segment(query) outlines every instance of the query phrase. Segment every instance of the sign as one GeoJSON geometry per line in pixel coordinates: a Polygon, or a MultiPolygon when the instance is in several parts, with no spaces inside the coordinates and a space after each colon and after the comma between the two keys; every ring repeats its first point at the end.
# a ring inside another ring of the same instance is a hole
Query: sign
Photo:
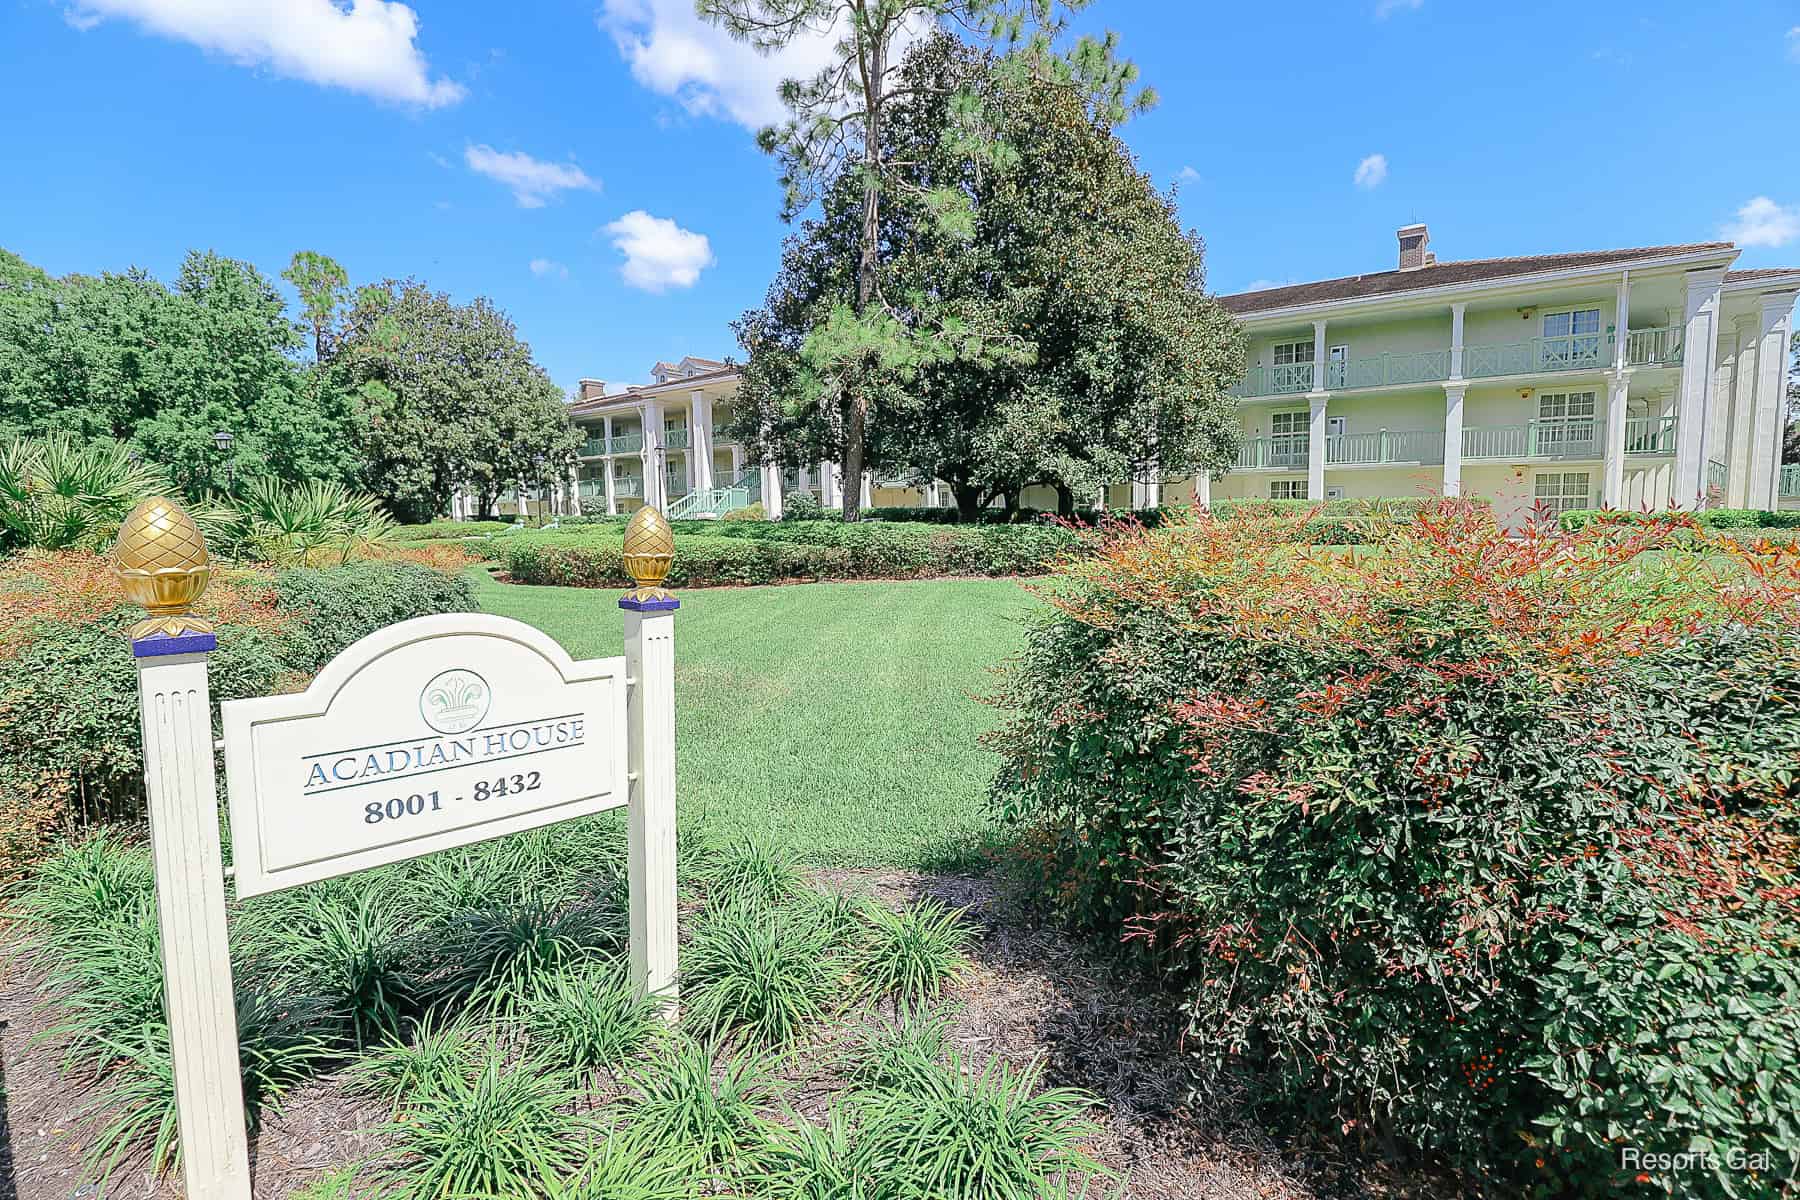
{"type": "Polygon", "coordinates": [[[446,614],[407,620],[370,634],[339,654],[301,694],[229,701],[221,704],[237,892],[241,898],[303,884],[621,806],[628,801],[625,658],[573,661],[550,636],[520,622],[484,614],[446,614]]]}

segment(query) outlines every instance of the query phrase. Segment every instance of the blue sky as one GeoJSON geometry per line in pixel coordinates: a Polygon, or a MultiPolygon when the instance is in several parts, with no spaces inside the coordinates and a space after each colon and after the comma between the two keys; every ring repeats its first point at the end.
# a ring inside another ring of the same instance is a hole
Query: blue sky
{"type": "MultiPolygon", "coordinates": [[[[0,244],[57,273],[143,267],[169,279],[190,246],[250,259],[273,277],[300,247],[335,255],[358,281],[413,274],[460,298],[486,293],[507,309],[556,381],[643,382],[654,359],[733,352],[729,320],[759,300],[780,256],[779,187],[750,130],[776,112],[775,82],[819,59],[816,44],[771,63],[697,23],[690,0],[410,0],[0,0],[0,244]]],[[[1800,7],[1790,3],[1485,4],[1471,0],[1373,0],[1218,6],[1168,0],[1095,0],[1080,26],[1115,29],[1163,103],[1126,127],[1125,138],[1157,181],[1180,184],[1183,219],[1208,240],[1209,285],[1220,292],[1391,267],[1396,226],[1426,220],[1441,259],[1735,238],[1747,246],[1740,267],[1800,264],[1800,164],[1790,123],[1800,79],[1800,7]]]]}

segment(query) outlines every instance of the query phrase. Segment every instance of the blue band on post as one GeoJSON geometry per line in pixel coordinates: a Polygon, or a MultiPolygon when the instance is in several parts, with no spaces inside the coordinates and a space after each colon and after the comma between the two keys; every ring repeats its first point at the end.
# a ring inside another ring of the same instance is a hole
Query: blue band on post
{"type": "Polygon", "coordinates": [[[217,648],[216,634],[192,632],[175,635],[155,634],[131,641],[134,658],[210,652],[217,648]]]}
{"type": "Polygon", "coordinates": [[[680,606],[680,601],[674,597],[655,599],[641,599],[625,596],[619,599],[618,604],[621,609],[639,612],[661,612],[677,610],[680,606]]]}

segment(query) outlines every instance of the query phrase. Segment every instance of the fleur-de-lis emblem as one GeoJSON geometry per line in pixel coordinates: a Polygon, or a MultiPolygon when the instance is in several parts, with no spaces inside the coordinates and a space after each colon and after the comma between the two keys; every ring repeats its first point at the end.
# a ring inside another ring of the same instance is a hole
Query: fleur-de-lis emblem
{"type": "Polygon", "coordinates": [[[420,712],[427,725],[439,733],[450,734],[460,733],[479,725],[486,716],[491,705],[491,690],[485,680],[474,672],[459,667],[439,673],[426,684],[420,695],[420,712]]]}

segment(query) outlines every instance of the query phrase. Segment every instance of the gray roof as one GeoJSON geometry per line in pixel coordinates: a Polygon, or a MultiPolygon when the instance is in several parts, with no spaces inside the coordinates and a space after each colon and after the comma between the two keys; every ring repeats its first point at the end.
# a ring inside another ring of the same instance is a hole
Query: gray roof
{"type": "Polygon", "coordinates": [[[1731,242],[1711,242],[1506,258],[1437,262],[1411,271],[1395,270],[1220,296],[1220,303],[1233,314],[1248,315],[1263,311],[1324,302],[1399,294],[1452,284],[1487,281],[1556,270],[1605,265],[1689,253],[1734,249],[1731,242]]]}

